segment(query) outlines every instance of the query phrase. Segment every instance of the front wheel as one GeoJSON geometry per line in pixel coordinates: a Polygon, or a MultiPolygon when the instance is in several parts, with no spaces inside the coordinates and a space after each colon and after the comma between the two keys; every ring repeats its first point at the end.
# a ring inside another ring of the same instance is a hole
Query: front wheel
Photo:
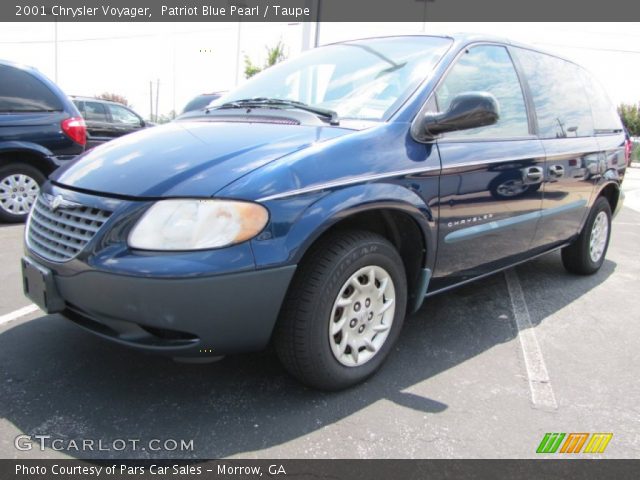
{"type": "Polygon", "coordinates": [[[45,180],[45,176],[37,169],[29,165],[17,163],[13,163],[0,168],[0,221],[15,223],[25,221],[31,208],[35,202],[42,184],[45,180]]]}
{"type": "Polygon", "coordinates": [[[608,201],[603,197],[599,197],[592,208],[581,232],[577,239],[570,245],[562,249],[562,257],[563,265],[569,272],[584,275],[592,274],[598,271],[604,262],[609,243],[611,226],[611,209],[608,201]]]}
{"type": "Polygon", "coordinates": [[[274,337],[276,350],[281,361],[288,371],[307,385],[326,390],[339,390],[363,381],[380,367],[397,339],[406,313],[407,285],[402,260],[394,247],[385,238],[371,232],[350,230],[336,232],[322,239],[300,265],[284,304],[274,337]]]}

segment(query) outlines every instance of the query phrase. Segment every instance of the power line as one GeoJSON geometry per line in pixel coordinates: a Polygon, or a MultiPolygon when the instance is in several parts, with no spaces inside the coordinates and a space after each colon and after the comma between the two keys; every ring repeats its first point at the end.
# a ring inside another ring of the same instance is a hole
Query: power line
{"type": "MultiPolygon", "coordinates": [[[[162,36],[166,36],[166,33],[152,33],[150,34],[141,34],[116,36],[100,37],[92,37],[72,39],[59,39],[57,43],[70,43],[85,42],[98,41],[121,40],[141,38],[148,38],[162,36]]],[[[43,44],[54,43],[54,40],[25,40],[23,41],[0,41],[0,44],[11,45],[43,44]]],[[[232,26],[228,28],[222,28],[214,30],[200,30],[192,31],[174,32],[173,35],[185,35],[216,32],[221,31],[227,31],[232,30],[232,26]]]]}
{"type": "Polygon", "coordinates": [[[573,29],[559,28],[553,28],[553,31],[569,33],[573,35],[578,34],[583,34],[591,36],[594,35],[624,37],[632,37],[636,38],[640,37],[640,33],[635,33],[616,31],[608,31],[586,30],[579,29],[575,30],[573,29]]]}
{"type": "Polygon", "coordinates": [[[622,53],[627,53],[640,54],[640,50],[631,50],[610,48],[600,47],[592,47],[572,45],[561,44],[546,42],[534,42],[535,44],[542,45],[546,45],[565,48],[570,48],[588,50],[602,51],[622,53]]]}
{"type": "MultiPolygon", "coordinates": [[[[59,39],[57,43],[71,43],[97,41],[121,40],[141,38],[164,37],[168,34],[165,32],[158,32],[160,33],[137,34],[96,37],[92,37],[68,39],[59,39]]],[[[175,31],[170,33],[173,35],[182,35],[201,34],[205,33],[209,34],[214,33],[235,30],[235,26],[226,26],[213,29],[201,30],[175,31]]],[[[31,44],[41,44],[54,43],[54,40],[21,40],[17,41],[0,41],[0,44],[10,45],[31,44]]],[[[253,24],[254,28],[266,28],[266,25],[257,24],[253,24]]],[[[270,26],[274,25],[279,26],[279,24],[274,23],[269,25],[270,26]]]]}

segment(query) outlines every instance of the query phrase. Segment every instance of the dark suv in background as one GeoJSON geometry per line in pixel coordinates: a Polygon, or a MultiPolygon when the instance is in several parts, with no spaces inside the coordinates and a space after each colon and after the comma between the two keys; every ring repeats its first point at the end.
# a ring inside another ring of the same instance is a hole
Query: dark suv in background
{"type": "Polygon", "coordinates": [[[19,222],[24,221],[39,192],[40,186],[54,169],[85,151],[86,131],[84,122],[75,106],[57,86],[40,72],[33,68],[0,60],[0,221],[11,222],[19,222]]]}
{"type": "Polygon", "coordinates": [[[72,96],[72,100],[82,115],[87,125],[87,148],[89,149],[111,140],[147,127],[152,125],[144,121],[142,117],[131,109],[119,103],[105,100],[88,97],[72,96]]]}

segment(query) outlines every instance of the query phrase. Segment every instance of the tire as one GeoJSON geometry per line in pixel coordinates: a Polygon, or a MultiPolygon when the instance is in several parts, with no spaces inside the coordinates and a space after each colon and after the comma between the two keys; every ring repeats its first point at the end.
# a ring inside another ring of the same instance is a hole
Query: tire
{"type": "Polygon", "coordinates": [[[4,222],[15,223],[24,222],[28,215],[30,209],[38,195],[41,185],[45,182],[46,178],[41,171],[30,165],[19,163],[11,163],[0,168],[0,221],[4,222]]]}
{"type": "Polygon", "coordinates": [[[381,366],[397,339],[406,313],[407,291],[406,276],[402,260],[393,245],[382,236],[367,231],[343,230],[331,234],[320,240],[312,249],[299,267],[285,300],[274,335],[274,343],[277,354],[285,368],[304,384],[321,390],[340,390],[364,381],[381,366]],[[329,328],[337,329],[342,325],[341,330],[332,335],[329,328]],[[351,345],[358,347],[356,353],[351,345]],[[338,301],[346,305],[337,306],[338,301]]]}
{"type": "Polygon", "coordinates": [[[582,275],[588,275],[596,273],[601,267],[604,262],[609,243],[611,228],[611,209],[608,201],[603,197],[598,197],[592,208],[580,234],[572,244],[562,249],[562,261],[564,266],[569,272],[582,275]],[[594,240],[594,247],[592,250],[592,237],[594,240]]]}
{"type": "Polygon", "coordinates": [[[537,184],[532,184],[528,186],[528,192],[530,193],[534,193],[540,190],[542,183],[535,183],[537,184]]]}

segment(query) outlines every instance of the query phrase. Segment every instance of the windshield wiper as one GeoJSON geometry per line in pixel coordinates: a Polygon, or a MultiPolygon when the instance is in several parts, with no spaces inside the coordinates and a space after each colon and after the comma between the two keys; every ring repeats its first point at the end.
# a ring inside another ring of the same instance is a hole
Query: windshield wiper
{"type": "Polygon", "coordinates": [[[298,101],[274,98],[256,97],[231,101],[218,106],[210,107],[206,109],[207,113],[213,109],[249,108],[287,107],[293,108],[309,112],[328,119],[329,125],[339,125],[339,120],[338,115],[335,111],[319,107],[315,107],[298,101]]]}

